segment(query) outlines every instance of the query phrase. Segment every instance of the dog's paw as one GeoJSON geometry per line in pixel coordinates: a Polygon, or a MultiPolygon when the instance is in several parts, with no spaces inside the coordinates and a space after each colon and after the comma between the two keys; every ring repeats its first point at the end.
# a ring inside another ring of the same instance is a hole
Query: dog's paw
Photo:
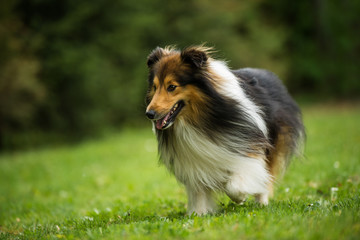
{"type": "Polygon", "coordinates": [[[269,203],[269,194],[267,193],[264,193],[260,194],[256,194],[255,197],[256,202],[257,202],[265,206],[267,206],[269,203]]]}
{"type": "Polygon", "coordinates": [[[194,209],[188,210],[187,214],[189,215],[187,216],[194,216],[192,215],[202,216],[207,214],[211,214],[216,213],[217,209],[215,208],[210,208],[204,209],[206,208],[202,208],[200,209],[194,209]]]}

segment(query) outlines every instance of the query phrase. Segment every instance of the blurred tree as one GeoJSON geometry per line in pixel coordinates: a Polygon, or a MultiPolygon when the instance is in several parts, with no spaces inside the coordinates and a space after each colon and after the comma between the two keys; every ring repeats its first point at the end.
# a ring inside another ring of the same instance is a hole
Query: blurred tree
{"type": "Polygon", "coordinates": [[[40,69],[40,64],[29,47],[27,41],[28,33],[26,28],[18,18],[14,14],[12,10],[14,2],[5,3],[3,1],[0,6],[0,50],[1,54],[0,61],[0,149],[4,146],[6,137],[15,131],[28,126],[34,120],[38,108],[45,96],[46,92],[45,88],[42,83],[38,80],[37,75],[40,69]]]}
{"type": "Polygon", "coordinates": [[[135,1],[131,0],[59,1],[35,0],[0,1],[0,145],[20,145],[16,140],[16,135],[36,131],[66,135],[73,139],[97,133],[105,127],[114,127],[143,118],[147,71],[145,61],[150,51],[157,46],[176,45],[181,48],[189,45],[205,43],[218,49],[217,57],[232,61],[228,63],[232,68],[247,67],[267,68],[286,80],[292,91],[313,91],[339,95],[354,94],[359,91],[360,85],[357,77],[360,71],[356,64],[360,61],[357,11],[360,3],[351,1],[335,2],[323,0],[299,2],[278,1],[272,2],[262,0],[250,1],[224,0],[220,2],[209,0],[149,0],[135,1]],[[346,13],[339,16],[339,10],[346,13]]]}
{"type": "Polygon", "coordinates": [[[359,79],[360,73],[359,63],[360,61],[360,33],[359,35],[360,21],[359,15],[360,9],[360,1],[334,1],[330,0],[300,1],[293,2],[282,0],[280,1],[264,2],[262,7],[264,14],[272,17],[282,24],[287,26],[289,36],[287,42],[286,51],[291,63],[288,79],[290,90],[298,92],[306,92],[336,96],[358,97],[360,92],[360,83],[359,79]]]}

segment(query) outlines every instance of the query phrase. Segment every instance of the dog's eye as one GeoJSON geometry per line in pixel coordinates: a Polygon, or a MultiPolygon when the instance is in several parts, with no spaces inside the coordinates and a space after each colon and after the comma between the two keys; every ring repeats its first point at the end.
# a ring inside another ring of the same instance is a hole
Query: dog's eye
{"type": "Polygon", "coordinates": [[[175,90],[177,86],[173,85],[169,85],[167,89],[168,92],[171,92],[175,90]]]}
{"type": "Polygon", "coordinates": [[[156,86],[154,84],[153,88],[153,91],[156,91],[156,86]]]}

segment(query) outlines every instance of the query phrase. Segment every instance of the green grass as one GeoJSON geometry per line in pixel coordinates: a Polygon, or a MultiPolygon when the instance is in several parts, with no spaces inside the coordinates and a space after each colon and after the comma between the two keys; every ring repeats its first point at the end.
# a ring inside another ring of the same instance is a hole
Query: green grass
{"type": "Polygon", "coordinates": [[[186,192],[165,169],[157,164],[156,142],[150,128],[136,129],[128,129],[100,140],[72,146],[22,152],[0,154],[0,239],[156,239],[171,238],[178,239],[186,237],[192,239],[360,239],[360,110],[359,105],[332,105],[304,106],[304,117],[308,138],[304,160],[295,160],[288,170],[283,180],[277,184],[274,198],[267,207],[258,206],[251,198],[242,206],[232,203],[226,196],[220,196],[220,210],[218,214],[200,217],[196,216],[186,217],[186,192]]]}

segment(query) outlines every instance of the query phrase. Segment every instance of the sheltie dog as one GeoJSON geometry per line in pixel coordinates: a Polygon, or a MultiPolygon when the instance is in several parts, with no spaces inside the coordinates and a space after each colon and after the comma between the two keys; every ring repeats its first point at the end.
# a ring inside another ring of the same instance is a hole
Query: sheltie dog
{"type": "Polygon", "coordinates": [[[204,214],[216,211],[214,192],[225,192],[235,203],[242,203],[248,195],[253,195],[259,203],[267,205],[273,190],[273,183],[287,165],[291,157],[298,152],[303,141],[305,134],[300,110],[279,79],[271,72],[260,69],[244,68],[237,70],[230,70],[225,62],[213,59],[211,49],[203,46],[194,46],[180,51],[171,47],[157,48],[148,56],[147,63],[149,69],[146,116],[152,121],[154,131],[157,137],[160,160],[176,178],[180,182],[185,185],[188,198],[188,213],[204,214]]]}

